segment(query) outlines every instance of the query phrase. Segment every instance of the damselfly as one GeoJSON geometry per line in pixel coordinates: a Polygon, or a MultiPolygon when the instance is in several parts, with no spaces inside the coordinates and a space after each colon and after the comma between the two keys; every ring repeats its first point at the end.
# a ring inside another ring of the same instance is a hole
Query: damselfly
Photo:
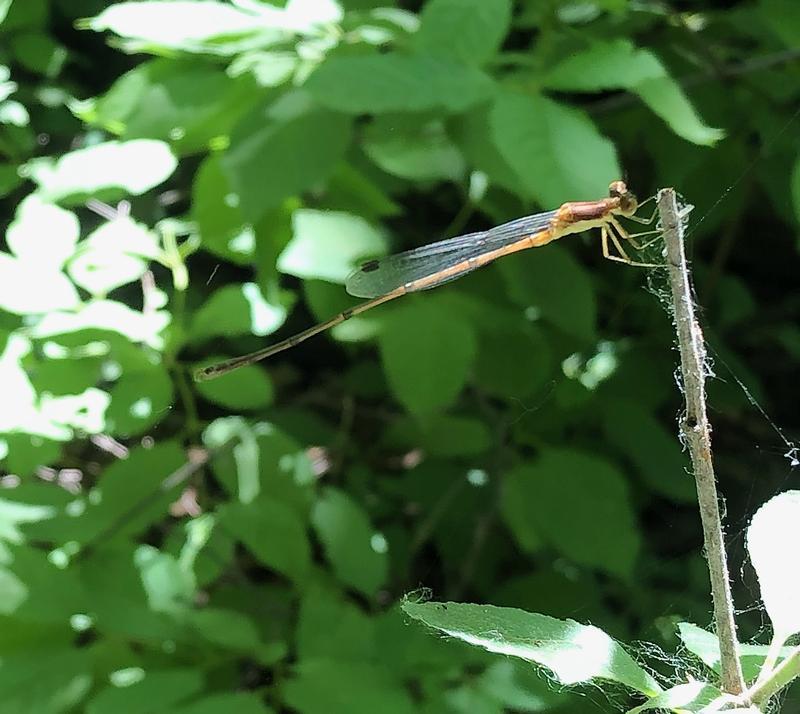
{"type": "MultiPolygon", "coordinates": [[[[622,217],[646,224],[651,223],[655,214],[646,220],[634,215],[641,205],[622,180],[609,185],[609,197],[597,201],[566,202],[558,209],[521,218],[487,230],[455,237],[386,257],[366,262],[346,280],[346,289],[351,295],[370,299],[329,319],[275,344],[254,352],[199,369],[195,374],[196,381],[212,379],[280,352],[368,310],[409,293],[433,288],[460,277],[505,255],[547,244],[564,236],[595,228],[600,228],[603,256],[611,260],[642,267],[660,267],[654,264],[631,260],[620,241],[626,241],[637,250],[643,248],[621,224],[617,217],[622,217]],[[618,254],[612,254],[609,244],[613,245],[618,254]]],[[[637,235],[657,232],[649,231],[637,235]]]]}

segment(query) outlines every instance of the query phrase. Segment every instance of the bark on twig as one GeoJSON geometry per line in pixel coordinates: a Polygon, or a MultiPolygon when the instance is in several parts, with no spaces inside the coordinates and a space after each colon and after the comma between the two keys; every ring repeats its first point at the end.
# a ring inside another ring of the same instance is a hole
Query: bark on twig
{"type": "Polygon", "coordinates": [[[739,695],[744,691],[744,682],[738,652],[733,606],[711,450],[711,430],[706,411],[705,384],[705,346],[702,332],[696,320],[683,241],[683,224],[674,189],[663,189],[658,195],[658,208],[665,241],[674,320],[679,345],[682,380],[686,404],[686,409],[680,424],[691,458],[697,491],[713,600],[715,625],[720,647],[722,687],[728,694],[739,695]]]}

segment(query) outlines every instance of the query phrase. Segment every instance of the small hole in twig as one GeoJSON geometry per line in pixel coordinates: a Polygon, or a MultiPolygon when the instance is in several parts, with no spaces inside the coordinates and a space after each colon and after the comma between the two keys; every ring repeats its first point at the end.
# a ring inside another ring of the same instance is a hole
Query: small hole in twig
{"type": "Polygon", "coordinates": [[[696,418],[691,416],[687,416],[685,422],[686,426],[690,429],[694,429],[698,426],[698,422],[696,418]]]}

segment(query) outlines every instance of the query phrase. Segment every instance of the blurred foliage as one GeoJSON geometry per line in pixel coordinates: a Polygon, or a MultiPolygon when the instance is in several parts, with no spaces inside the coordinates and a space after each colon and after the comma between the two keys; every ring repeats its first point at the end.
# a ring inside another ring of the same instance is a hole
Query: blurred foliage
{"type": "Polygon", "coordinates": [[[676,435],[673,337],[658,273],[603,261],[595,234],[511,257],[448,286],[378,308],[271,360],[206,383],[192,384],[192,369],[281,338],[354,304],[340,285],[360,260],[492,225],[571,200],[602,198],[610,180],[623,177],[642,197],[673,184],[694,207],[689,237],[699,301],[718,379],[710,385],[721,491],[727,496],[736,596],[745,640],[761,634],[758,593],[742,554],[742,529],[757,506],[791,480],[785,442],[748,396],[758,400],[789,436],[798,429],[795,364],[800,357],[797,236],[800,219],[800,23],[795,0],[676,4],[646,0],[428,0],[423,3],[359,0],[99,2],[0,0],[0,195],[5,239],[0,254],[0,633],[0,713],[201,714],[294,711],[310,714],[609,711],[643,702],[623,687],[609,692],[552,685],[582,681],[553,653],[529,648],[544,670],[432,636],[409,615],[447,631],[445,612],[400,601],[407,592],[429,586],[436,597],[523,608],[506,625],[560,631],[562,617],[587,625],[573,634],[653,641],[640,668],[619,648],[623,670],[601,667],[592,674],[649,694],[710,664],[695,628],[680,631],[685,654],[675,660],[679,620],[708,626],[710,607],[691,479],[676,435]]]}

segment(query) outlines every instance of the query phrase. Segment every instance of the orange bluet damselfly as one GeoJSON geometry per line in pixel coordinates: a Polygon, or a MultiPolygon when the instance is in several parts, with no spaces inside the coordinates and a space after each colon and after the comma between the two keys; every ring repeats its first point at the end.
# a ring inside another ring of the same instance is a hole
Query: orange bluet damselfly
{"type": "Polygon", "coordinates": [[[368,300],[284,340],[260,350],[199,369],[194,373],[197,381],[212,379],[280,352],[368,310],[409,293],[433,288],[460,277],[505,255],[547,244],[564,236],[595,228],[600,228],[603,255],[608,259],[643,267],[661,267],[654,264],[632,261],[620,241],[625,240],[637,249],[643,248],[619,222],[618,216],[649,224],[654,218],[642,219],[634,215],[641,205],[622,180],[610,183],[609,197],[595,201],[567,202],[558,209],[521,218],[484,231],[459,236],[365,263],[346,280],[347,293],[368,300]],[[619,255],[610,253],[609,242],[613,245],[619,255]]]}

